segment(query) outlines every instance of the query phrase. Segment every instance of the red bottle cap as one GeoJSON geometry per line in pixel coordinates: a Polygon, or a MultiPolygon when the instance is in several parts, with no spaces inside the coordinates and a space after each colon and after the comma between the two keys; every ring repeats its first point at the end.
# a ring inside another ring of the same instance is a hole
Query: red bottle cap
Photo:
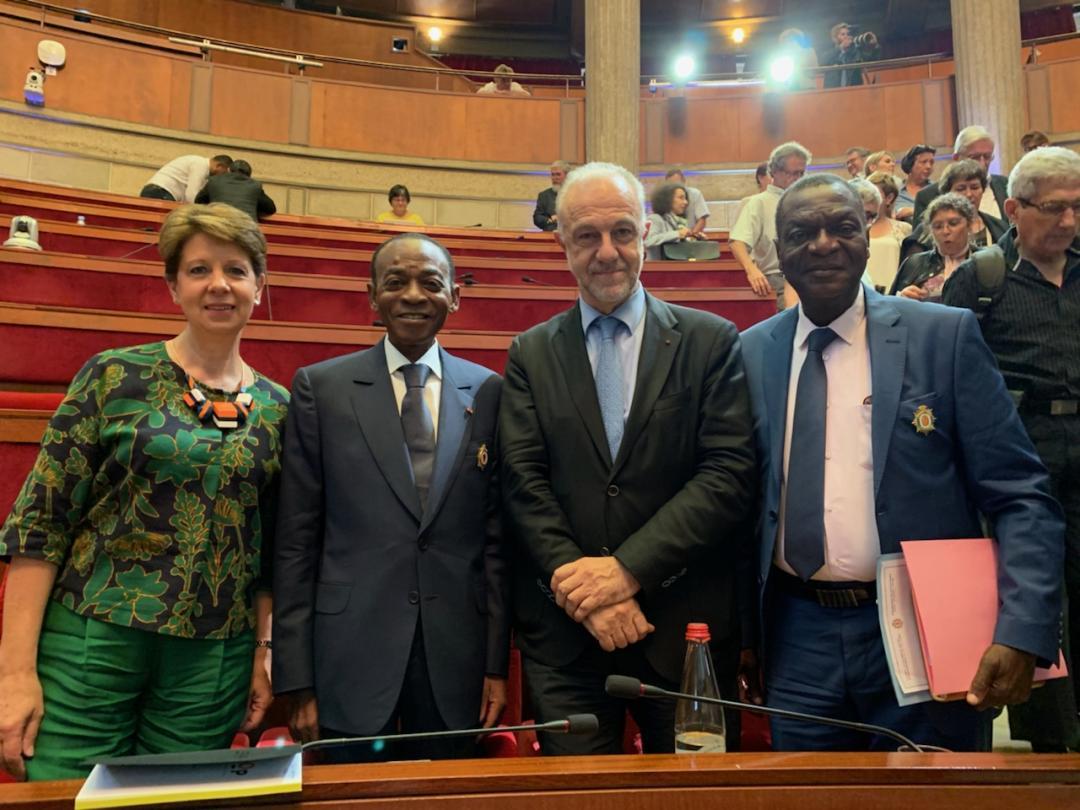
{"type": "Polygon", "coordinates": [[[697,641],[708,642],[711,638],[708,625],[705,623],[688,623],[685,637],[687,641],[697,641]]]}

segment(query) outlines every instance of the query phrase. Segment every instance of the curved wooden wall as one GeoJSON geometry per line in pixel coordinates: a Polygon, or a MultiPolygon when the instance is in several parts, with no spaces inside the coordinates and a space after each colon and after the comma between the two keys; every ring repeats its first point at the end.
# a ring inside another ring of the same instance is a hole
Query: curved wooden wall
{"type": "MultiPolygon", "coordinates": [[[[438,67],[442,64],[415,49],[413,25],[362,20],[304,11],[295,11],[244,0],[72,0],[69,6],[113,18],[176,31],[214,37],[258,47],[271,48],[305,54],[319,54],[413,66],[438,67]],[[404,53],[393,53],[390,46],[391,38],[406,38],[410,49],[404,53]]],[[[432,74],[329,63],[317,71],[322,78],[420,88],[435,89],[435,78],[432,74]]],[[[267,70],[267,60],[216,51],[210,58],[214,63],[267,70]]],[[[439,88],[470,92],[475,83],[463,78],[444,76],[439,79],[439,88]]]]}

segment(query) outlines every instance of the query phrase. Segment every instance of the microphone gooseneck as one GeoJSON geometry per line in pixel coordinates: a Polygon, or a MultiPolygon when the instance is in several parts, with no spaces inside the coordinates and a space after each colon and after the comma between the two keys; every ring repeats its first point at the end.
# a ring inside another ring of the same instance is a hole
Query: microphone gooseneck
{"type": "Polygon", "coordinates": [[[718,698],[706,697],[671,691],[652,685],[642,683],[639,679],[627,676],[611,675],[605,681],[605,691],[611,696],[624,699],[652,698],[663,697],[689,699],[763,714],[846,728],[887,737],[899,742],[917,752],[923,752],[922,747],[900,733],[882,726],[838,719],[761,705],[757,705],[718,698]]]}
{"type": "Polygon", "coordinates": [[[387,742],[427,739],[442,739],[458,737],[478,736],[509,731],[532,731],[553,733],[584,734],[595,733],[599,727],[598,720],[594,714],[575,714],[565,718],[544,723],[531,723],[512,726],[499,726],[467,729],[366,736],[334,738],[311,741],[302,745],[303,750],[326,747],[364,743],[387,742]]]}

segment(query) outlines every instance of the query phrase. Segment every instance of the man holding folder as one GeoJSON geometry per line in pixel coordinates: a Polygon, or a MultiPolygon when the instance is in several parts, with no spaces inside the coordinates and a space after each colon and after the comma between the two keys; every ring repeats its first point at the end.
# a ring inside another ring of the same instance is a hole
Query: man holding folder
{"type": "MultiPolygon", "coordinates": [[[[800,305],[746,331],[743,344],[762,467],[763,500],[759,570],[768,705],[890,727],[921,743],[974,751],[989,744],[989,715],[972,711],[1022,701],[1029,693],[1035,663],[1058,659],[1063,525],[1060,508],[1049,494],[1047,472],[1032,448],[971,312],[880,296],[859,282],[868,254],[865,219],[859,199],[839,178],[817,174],[790,187],[776,213],[780,269],[799,295],[800,305]],[[876,612],[875,570],[879,555],[900,551],[900,541],[984,536],[979,514],[987,518],[998,542],[1000,610],[995,631],[964,701],[899,707],[893,691],[876,612]]],[[[776,750],[889,748],[890,742],[821,725],[773,720],[773,740],[776,750]]]]}

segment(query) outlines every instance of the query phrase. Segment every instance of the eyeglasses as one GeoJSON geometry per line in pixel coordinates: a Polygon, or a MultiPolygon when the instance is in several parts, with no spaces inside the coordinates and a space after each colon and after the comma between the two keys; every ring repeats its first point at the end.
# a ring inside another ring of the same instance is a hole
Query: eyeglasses
{"type": "Polygon", "coordinates": [[[973,160],[977,162],[984,162],[988,163],[992,162],[995,156],[993,152],[984,152],[982,153],[970,153],[964,156],[967,159],[973,160]]]}
{"type": "Polygon", "coordinates": [[[1017,197],[1018,202],[1025,206],[1037,209],[1040,213],[1057,218],[1062,216],[1067,210],[1071,209],[1076,217],[1080,218],[1080,199],[1070,201],[1068,200],[1054,200],[1041,203],[1037,203],[1025,198],[1017,197]]]}

